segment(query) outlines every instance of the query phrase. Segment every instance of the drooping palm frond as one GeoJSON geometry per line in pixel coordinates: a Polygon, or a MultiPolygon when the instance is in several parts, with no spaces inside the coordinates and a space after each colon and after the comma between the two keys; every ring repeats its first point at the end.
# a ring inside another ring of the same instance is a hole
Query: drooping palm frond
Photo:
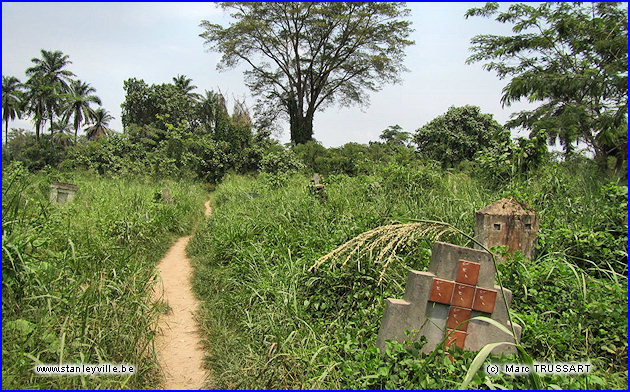
{"type": "Polygon", "coordinates": [[[178,75],[172,78],[174,86],[179,89],[182,93],[184,95],[189,98],[193,100],[198,100],[202,98],[200,94],[191,92],[198,87],[192,84],[192,79],[187,77],[184,75],[178,75]]]}
{"type": "Polygon", "coordinates": [[[75,144],[77,141],[78,131],[81,123],[88,124],[90,119],[94,116],[94,111],[90,106],[91,103],[101,104],[100,98],[94,94],[97,91],[87,83],[77,80],[73,80],[70,85],[70,92],[65,97],[67,102],[66,115],[69,117],[74,117],[73,126],[74,124],[74,134],[75,144]]]}
{"type": "Polygon", "coordinates": [[[114,132],[108,128],[109,121],[114,119],[105,108],[99,107],[93,112],[92,116],[92,120],[94,124],[90,127],[86,129],[86,135],[89,141],[95,140],[101,137],[106,136],[114,132]]]}

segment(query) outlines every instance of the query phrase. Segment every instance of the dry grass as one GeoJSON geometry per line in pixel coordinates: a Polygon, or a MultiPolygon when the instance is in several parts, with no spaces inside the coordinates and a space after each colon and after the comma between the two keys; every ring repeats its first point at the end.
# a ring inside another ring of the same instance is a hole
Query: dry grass
{"type": "Polygon", "coordinates": [[[342,259],[341,267],[345,266],[355,255],[357,259],[358,267],[360,269],[360,259],[365,256],[369,257],[374,263],[383,264],[378,283],[380,285],[390,264],[395,260],[398,253],[414,243],[421,238],[429,237],[433,240],[437,240],[443,235],[449,233],[462,233],[448,223],[429,221],[420,222],[395,224],[378,227],[358,235],[320,258],[309,268],[309,272],[327,262],[331,261],[336,264],[342,259]]]}

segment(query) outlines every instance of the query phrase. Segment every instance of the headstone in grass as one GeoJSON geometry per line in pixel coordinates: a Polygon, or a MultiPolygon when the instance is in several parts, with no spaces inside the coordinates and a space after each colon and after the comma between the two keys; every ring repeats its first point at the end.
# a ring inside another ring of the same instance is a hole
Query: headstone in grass
{"type": "Polygon", "coordinates": [[[174,200],[168,188],[163,188],[161,192],[161,197],[162,201],[166,203],[171,204],[175,201],[174,200]]]}
{"type": "Polygon", "coordinates": [[[321,201],[326,201],[328,198],[324,190],[325,186],[322,183],[322,177],[316,172],[311,179],[311,181],[308,186],[308,190],[310,194],[317,197],[321,201]]]}
{"type": "Polygon", "coordinates": [[[76,193],[79,187],[73,184],[55,182],[55,183],[50,184],[50,201],[59,204],[64,204],[73,200],[76,193]]]}
{"type": "MultiPolygon", "coordinates": [[[[507,246],[509,252],[512,253],[517,250],[521,251],[525,256],[531,260],[534,258],[536,236],[539,228],[539,220],[534,210],[512,199],[505,198],[495,202],[487,206],[476,212],[475,217],[475,239],[489,248],[497,246],[507,246]]],[[[479,245],[475,245],[476,249],[480,249],[479,245]]]]}
{"type": "Polygon", "coordinates": [[[311,183],[313,187],[314,187],[316,191],[320,191],[324,189],[324,187],[325,187],[323,183],[321,183],[322,180],[320,175],[317,173],[315,173],[311,178],[311,183]]]}
{"type": "MultiPolygon", "coordinates": [[[[404,299],[387,299],[383,318],[376,344],[383,352],[386,340],[394,340],[402,343],[406,341],[418,341],[422,335],[426,337],[427,342],[421,350],[426,353],[431,352],[444,340],[447,349],[454,344],[465,350],[478,351],[487,344],[498,342],[515,342],[509,320],[507,305],[511,304],[512,292],[494,284],[496,271],[491,256],[487,252],[436,241],[433,248],[428,272],[409,271],[404,299]],[[486,321],[472,318],[482,316],[494,320],[505,328],[501,328],[486,321]],[[405,331],[412,332],[408,336],[405,331]]],[[[516,348],[512,345],[499,345],[491,351],[496,354],[503,353],[516,353],[516,348]]],[[[521,326],[513,324],[517,340],[520,340],[521,326]]]]}

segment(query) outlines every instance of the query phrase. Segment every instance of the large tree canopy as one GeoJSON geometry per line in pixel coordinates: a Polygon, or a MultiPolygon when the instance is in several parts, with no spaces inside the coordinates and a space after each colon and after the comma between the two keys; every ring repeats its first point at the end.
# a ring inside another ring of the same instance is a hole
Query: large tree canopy
{"type": "Polygon", "coordinates": [[[510,140],[509,132],[505,131],[501,125],[495,120],[491,114],[483,114],[478,106],[467,105],[462,107],[450,107],[446,113],[437,117],[417,130],[414,136],[414,140],[418,147],[418,152],[430,159],[441,162],[444,167],[452,167],[464,160],[472,160],[476,152],[495,144],[502,143],[510,140]]]}
{"type": "Polygon", "coordinates": [[[598,157],[604,158],[612,154],[618,156],[618,164],[626,158],[627,138],[627,109],[628,97],[627,74],[628,61],[627,42],[627,6],[616,3],[544,3],[539,5],[517,4],[510,6],[506,12],[498,12],[498,3],[488,3],[482,8],[469,9],[466,16],[496,16],[496,21],[513,24],[514,36],[480,35],[473,37],[469,63],[483,61],[485,69],[496,71],[500,78],[512,78],[503,91],[502,103],[508,105],[522,99],[542,103],[536,109],[515,114],[507,126],[512,127],[523,126],[536,132],[542,129],[546,129],[552,143],[559,139],[568,154],[580,140],[592,147],[598,157]]]}
{"type": "Polygon", "coordinates": [[[201,34],[209,48],[224,54],[217,68],[224,69],[233,67],[243,61],[250,67],[246,74],[246,83],[253,93],[261,98],[257,107],[258,112],[275,115],[281,110],[288,115],[292,142],[303,143],[312,140],[313,130],[312,125],[315,112],[334,102],[345,104],[367,103],[369,91],[378,91],[384,83],[397,82],[399,73],[403,70],[404,49],[413,42],[408,40],[411,22],[404,19],[410,12],[403,3],[339,3],[335,2],[315,3],[222,3],[222,8],[231,10],[234,21],[227,27],[202,21],[201,26],[206,30],[201,34]]]}

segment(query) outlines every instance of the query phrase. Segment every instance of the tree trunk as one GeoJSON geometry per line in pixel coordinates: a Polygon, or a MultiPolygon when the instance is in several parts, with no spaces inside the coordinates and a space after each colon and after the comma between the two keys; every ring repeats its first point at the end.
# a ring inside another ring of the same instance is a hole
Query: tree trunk
{"type": "Polygon", "coordinates": [[[6,126],[5,133],[5,146],[8,142],[8,130],[9,118],[7,117],[5,121],[6,126]]]}
{"type": "Polygon", "coordinates": [[[52,137],[54,133],[53,124],[54,126],[53,116],[53,112],[51,111],[49,111],[50,129],[51,137],[52,137]]]}
{"type": "Polygon", "coordinates": [[[37,143],[40,143],[40,136],[41,120],[37,121],[36,122],[36,137],[37,143]]]}
{"type": "Polygon", "coordinates": [[[313,119],[308,117],[299,116],[295,116],[290,122],[291,141],[296,144],[303,144],[314,139],[312,137],[313,133],[313,119]]]}
{"type": "Polygon", "coordinates": [[[290,131],[291,141],[296,144],[303,144],[309,141],[313,140],[313,115],[309,113],[305,116],[299,112],[296,101],[290,99],[287,103],[290,120],[290,131]]]}

